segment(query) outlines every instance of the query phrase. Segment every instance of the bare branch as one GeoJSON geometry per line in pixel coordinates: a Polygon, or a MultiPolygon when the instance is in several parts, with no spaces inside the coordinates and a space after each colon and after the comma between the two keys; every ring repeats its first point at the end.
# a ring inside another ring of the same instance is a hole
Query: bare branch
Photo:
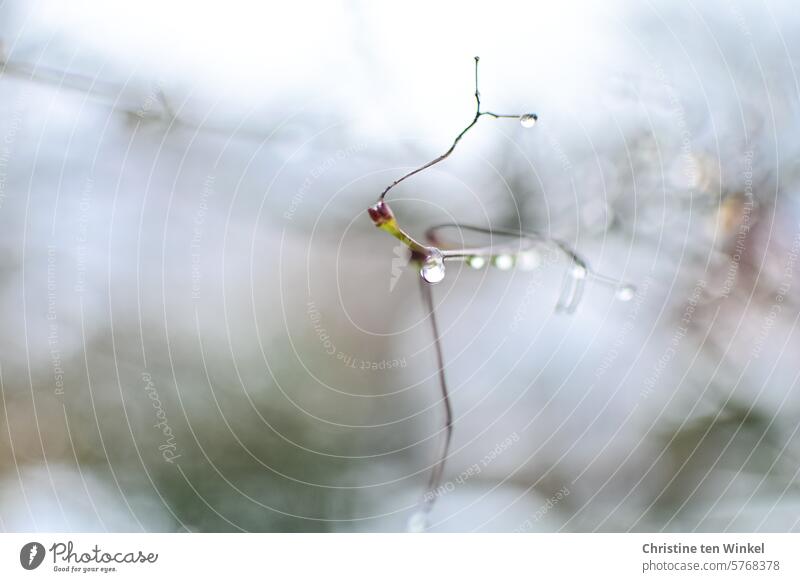
{"type": "Polygon", "coordinates": [[[503,118],[510,118],[521,119],[526,116],[535,121],[539,118],[533,113],[523,114],[498,114],[488,111],[482,112],[481,108],[478,73],[479,57],[474,57],[475,63],[475,88],[476,112],[474,117],[470,123],[458,134],[453,142],[446,152],[436,158],[404,175],[393,182],[380,194],[378,201],[382,201],[391,189],[408,178],[441,162],[451,155],[459,142],[464,136],[478,121],[484,115],[492,117],[496,119],[503,118]]]}

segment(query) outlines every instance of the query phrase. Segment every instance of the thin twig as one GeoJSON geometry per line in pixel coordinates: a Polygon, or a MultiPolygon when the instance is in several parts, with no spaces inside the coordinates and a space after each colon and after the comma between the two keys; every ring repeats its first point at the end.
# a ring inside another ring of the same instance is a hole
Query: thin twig
{"type": "Polygon", "coordinates": [[[487,111],[481,111],[481,107],[478,77],[478,72],[479,56],[474,57],[475,63],[475,86],[476,112],[474,117],[470,123],[459,133],[451,145],[445,153],[399,178],[386,187],[377,200],[382,201],[390,190],[400,183],[410,177],[443,161],[451,155],[459,142],[468,131],[477,123],[481,116],[486,115],[495,118],[520,118],[520,115],[506,114],[498,114],[487,111]]]}
{"type": "Polygon", "coordinates": [[[81,74],[20,61],[10,61],[4,51],[0,40],[0,80],[4,77],[13,77],[22,81],[41,85],[59,90],[64,89],[83,94],[108,107],[115,112],[126,115],[137,122],[148,120],[160,121],[169,130],[180,126],[194,131],[262,142],[270,137],[268,133],[239,127],[233,128],[211,126],[205,123],[201,125],[179,117],[161,88],[155,88],[154,97],[161,107],[160,111],[150,112],[142,109],[125,106],[119,103],[121,97],[127,89],[127,85],[123,86],[81,74]]]}
{"type": "Polygon", "coordinates": [[[435,311],[431,286],[420,278],[421,291],[430,318],[436,354],[441,395],[445,408],[445,442],[440,456],[431,474],[428,485],[429,494],[426,498],[425,507],[425,513],[429,512],[437,495],[437,491],[441,483],[445,463],[449,453],[453,430],[453,413],[446,381],[445,368],[440,336],[435,311]]]}

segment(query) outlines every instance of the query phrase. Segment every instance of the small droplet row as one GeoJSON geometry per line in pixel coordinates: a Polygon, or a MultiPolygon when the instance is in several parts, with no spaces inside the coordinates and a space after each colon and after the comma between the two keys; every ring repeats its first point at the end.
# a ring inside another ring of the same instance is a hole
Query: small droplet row
{"type": "Polygon", "coordinates": [[[528,271],[538,268],[541,264],[541,258],[538,252],[534,251],[526,251],[516,255],[508,254],[500,254],[494,255],[488,260],[486,256],[480,255],[474,255],[467,258],[466,263],[473,269],[481,269],[490,262],[492,266],[500,270],[509,270],[515,266],[521,270],[528,271]]]}
{"type": "MultiPolygon", "coordinates": [[[[509,270],[514,267],[524,271],[534,270],[541,265],[541,256],[535,251],[526,251],[516,255],[506,254],[499,254],[491,257],[491,265],[500,270],[509,270]]],[[[635,295],[635,288],[627,284],[619,284],[615,291],[615,299],[624,302],[630,301],[635,295]]],[[[486,266],[489,262],[485,256],[475,255],[466,259],[466,263],[472,268],[478,270],[486,266]]],[[[589,274],[587,268],[580,264],[574,264],[570,272],[571,276],[577,280],[585,279],[589,274]]]]}
{"type": "MultiPolygon", "coordinates": [[[[467,265],[476,270],[484,268],[489,262],[495,268],[505,271],[515,267],[524,271],[534,270],[541,265],[541,257],[537,251],[525,251],[515,255],[509,254],[499,254],[488,257],[484,255],[473,255],[466,258],[467,265]]],[[[444,256],[438,249],[432,247],[428,249],[429,254],[422,264],[420,271],[421,277],[427,282],[433,284],[441,282],[445,276],[444,256]]],[[[615,290],[615,299],[624,302],[630,301],[635,295],[635,288],[627,284],[618,284],[615,290]]],[[[574,264],[570,272],[571,276],[577,280],[585,279],[590,274],[583,264],[574,264]]]]}

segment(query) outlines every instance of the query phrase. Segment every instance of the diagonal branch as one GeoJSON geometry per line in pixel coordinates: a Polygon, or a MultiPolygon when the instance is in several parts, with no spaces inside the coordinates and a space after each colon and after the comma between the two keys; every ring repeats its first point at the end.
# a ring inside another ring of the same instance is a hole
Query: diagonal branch
{"type": "Polygon", "coordinates": [[[458,134],[451,145],[446,152],[427,163],[415,169],[392,182],[379,196],[378,201],[382,201],[390,190],[408,178],[441,162],[451,155],[460,141],[469,130],[476,125],[481,116],[486,115],[495,118],[515,118],[520,119],[528,115],[533,121],[539,118],[534,114],[525,114],[521,115],[511,114],[498,114],[487,111],[481,111],[481,106],[478,79],[478,72],[479,56],[474,57],[475,63],[475,86],[476,112],[474,117],[470,123],[458,134]]]}

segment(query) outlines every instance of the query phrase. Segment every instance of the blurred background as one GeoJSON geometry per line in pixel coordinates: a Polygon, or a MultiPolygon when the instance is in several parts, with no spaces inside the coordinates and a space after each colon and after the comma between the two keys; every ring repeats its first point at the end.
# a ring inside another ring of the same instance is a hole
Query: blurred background
{"type": "Polygon", "coordinates": [[[630,302],[615,301],[613,290],[590,284],[575,315],[554,314],[562,272],[550,264],[532,272],[455,269],[433,291],[456,418],[453,448],[430,523],[432,531],[786,531],[800,529],[800,394],[797,389],[800,154],[800,17],[793,2],[682,2],[368,3],[6,1],[0,4],[0,525],[3,531],[403,531],[424,489],[441,441],[443,418],[429,324],[413,268],[405,269],[394,240],[374,228],[364,211],[390,181],[442,153],[474,115],[473,56],[481,55],[481,99],[488,111],[539,114],[535,128],[483,117],[448,160],[393,189],[391,206],[412,235],[443,221],[538,231],[568,242],[598,271],[637,285],[630,302]]]}

